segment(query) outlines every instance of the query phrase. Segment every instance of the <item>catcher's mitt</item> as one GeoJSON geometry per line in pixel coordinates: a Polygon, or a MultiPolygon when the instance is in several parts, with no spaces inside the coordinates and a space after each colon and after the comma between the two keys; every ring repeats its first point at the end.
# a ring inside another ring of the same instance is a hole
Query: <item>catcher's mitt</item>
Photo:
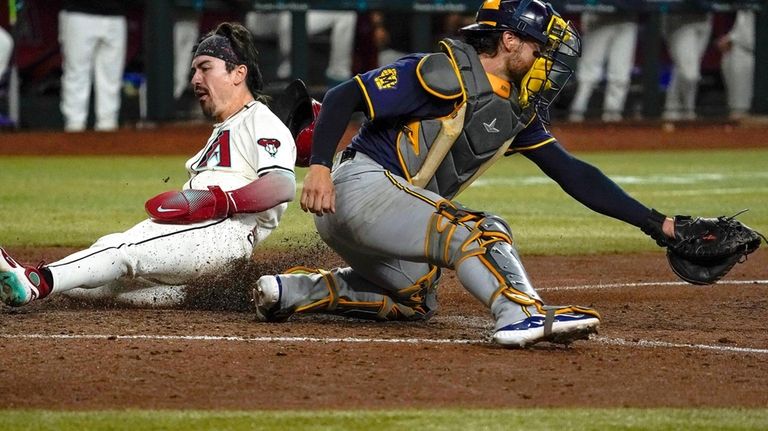
{"type": "Polygon", "coordinates": [[[729,217],[722,216],[715,218],[695,218],[679,215],[674,217],[675,225],[675,238],[665,238],[667,249],[667,257],[672,269],[681,279],[694,284],[713,284],[728,273],[733,266],[758,248],[765,237],[761,234],[743,224],[735,219],[736,215],[729,217]]]}

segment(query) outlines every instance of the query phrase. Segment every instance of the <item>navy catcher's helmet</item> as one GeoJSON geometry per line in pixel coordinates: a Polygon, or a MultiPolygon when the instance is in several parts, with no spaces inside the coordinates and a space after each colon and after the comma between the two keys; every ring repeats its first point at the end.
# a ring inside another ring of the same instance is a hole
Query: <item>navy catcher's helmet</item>
{"type": "Polygon", "coordinates": [[[476,14],[476,23],[462,28],[462,32],[498,32],[509,31],[524,39],[536,41],[540,46],[538,57],[531,70],[521,83],[521,106],[532,104],[544,123],[549,123],[549,107],[573,74],[573,62],[568,57],[579,57],[581,53],[581,38],[571,23],[562,19],[549,3],[541,0],[485,0],[476,14]]]}
{"type": "Polygon", "coordinates": [[[476,14],[476,23],[462,28],[461,31],[511,31],[521,36],[535,40],[543,45],[547,43],[547,31],[552,15],[556,14],[550,5],[539,0],[485,0],[476,14]]]}

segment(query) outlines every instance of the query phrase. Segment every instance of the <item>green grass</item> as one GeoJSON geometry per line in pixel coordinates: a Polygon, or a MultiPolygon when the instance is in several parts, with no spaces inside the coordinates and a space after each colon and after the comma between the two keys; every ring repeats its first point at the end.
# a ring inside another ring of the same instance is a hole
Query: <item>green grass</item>
{"type": "MultiPolygon", "coordinates": [[[[146,217],[142,206],[146,199],[162,191],[179,188],[187,178],[183,157],[5,157],[0,162],[0,227],[0,244],[7,246],[87,246],[101,235],[124,230],[146,217]]],[[[632,152],[583,153],[580,157],[598,166],[638,200],[668,214],[689,214],[707,216],[730,215],[744,208],[750,208],[739,219],[754,228],[768,233],[768,150],[742,150],[738,151],[632,152]]],[[[656,246],[636,228],[592,212],[565,194],[524,157],[516,156],[500,161],[458,199],[468,207],[498,214],[508,221],[514,232],[518,248],[525,254],[583,254],[655,250],[656,246]]],[[[311,217],[302,212],[294,200],[278,229],[263,246],[278,247],[286,241],[318,241],[311,217]]],[[[303,178],[304,170],[299,170],[298,177],[303,178]]]]}
{"type": "Polygon", "coordinates": [[[114,411],[92,412],[13,411],[0,413],[0,428],[4,430],[155,430],[357,430],[363,431],[376,430],[527,430],[652,430],[656,431],[675,430],[768,430],[768,410],[759,409],[535,409],[515,410],[445,409],[441,410],[356,411],[209,412],[203,411],[114,411]]]}
{"type": "Polygon", "coordinates": [[[0,183],[4,185],[0,191],[0,224],[3,228],[0,234],[0,244],[11,246],[18,245],[49,246],[87,246],[104,234],[125,230],[146,217],[143,206],[146,199],[162,191],[180,187],[187,177],[183,166],[185,159],[174,157],[4,157],[0,163],[0,183]]]}

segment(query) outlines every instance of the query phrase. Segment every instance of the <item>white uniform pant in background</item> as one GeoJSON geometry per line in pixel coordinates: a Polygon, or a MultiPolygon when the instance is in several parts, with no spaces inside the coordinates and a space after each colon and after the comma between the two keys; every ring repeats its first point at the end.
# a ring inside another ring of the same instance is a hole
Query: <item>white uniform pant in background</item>
{"type": "Polygon", "coordinates": [[[63,11],[59,15],[59,35],[63,58],[63,70],[61,96],[61,111],[64,117],[66,131],[83,131],[86,126],[92,82],[95,85],[95,129],[105,131],[117,129],[121,100],[120,95],[126,54],[127,28],[126,18],[122,16],[105,16],[63,11]]]}
{"type": "Polygon", "coordinates": [[[748,113],[751,107],[753,97],[755,57],[754,53],[755,37],[755,12],[750,10],[739,10],[733,28],[728,35],[731,42],[731,49],[723,53],[721,65],[724,81],[727,92],[727,99],[731,118],[738,119],[748,113]]]}
{"type": "Polygon", "coordinates": [[[582,17],[583,39],[583,52],[577,68],[578,89],[570,107],[571,121],[582,121],[586,112],[589,102],[594,90],[605,74],[606,86],[602,117],[603,121],[617,121],[621,120],[631,79],[638,29],[638,25],[633,16],[591,13],[584,13],[582,17]]]}
{"type": "MultiPolygon", "coordinates": [[[[47,265],[53,276],[55,293],[72,291],[67,296],[86,297],[117,297],[157,286],[182,285],[205,274],[224,269],[226,265],[236,259],[250,257],[255,243],[254,235],[255,217],[249,213],[220,220],[213,220],[189,225],[159,224],[147,219],[124,232],[107,235],[101,238],[89,248],[47,265]],[[89,292],[77,288],[94,289],[89,292]]],[[[182,299],[184,295],[174,295],[171,302],[182,299]]]]}
{"type": "Polygon", "coordinates": [[[193,19],[181,19],[176,21],[174,25],[174,96],[177,100],[190,85],[190,77],[191,63],[193,54],[192,50],[199,37],[199,26],[197,18],[193,19]]]}
{"type": "Polygon", "coordinates": [[[754,80],[754,52],[746,50],[740,47],[734,46],[731,50],[723,54],[722,61],[722,71],[727,91],[727,99],[731,117],[736,118],[743,116],[750,111],[753,96],[754,80]]]}
{"type": "MultiPolygon", "coordinates": [[[[326,71],[326,79],[337,81],[343,81],[352,77],[352,55],[357,18],[356,12],[350,11],[307,11],[306,16],[306,29],[309,37],[330,29],[331,33],[329,61],[326,71]]],[[[290,57],[293,46],[291,37],[292,19],[290,12],[282,12],[279,18],[278,40],[281,57],[281,62],[276,73],[280,79],[288,79],[291,75],[291,68],[290,57]]]]}
{"type": "Polygon", "coordinates": [[[681,14],[666,16],[665,31],[669,53],[673,63],[673,68],[671,78],[667,92],[663,118],[669,120],[692,120],[696,118],[695,105],[700,77],[701,60],[709,43],[712,27],[712,14],[681,14]]]}
{"type": "Polygon", "coordinates": [[[5,73],[8,68],[12,52],[13,52],[13,40],[11,35],[4,28],[0,27],[0,79],[2,79],[5,73]]]}

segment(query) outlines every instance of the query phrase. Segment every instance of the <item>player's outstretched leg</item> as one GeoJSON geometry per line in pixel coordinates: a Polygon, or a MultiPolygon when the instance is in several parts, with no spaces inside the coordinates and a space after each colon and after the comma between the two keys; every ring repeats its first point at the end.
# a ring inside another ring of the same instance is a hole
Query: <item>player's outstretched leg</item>
{"type": "Polygon", "coordinates": [[[515,250],[510,243],[498,242],[489,247],[489,251],[481,257],[469,258],[460,263],[456,273],[463,285],[477,298],[485,304],[489,304],[496,323],[492,338],[495,343],[510,348],[522,348],[544,341],[567,345],[577,340],[586,339],[592,334],[597,332],[600,321],[600,315],[592,308],[576,306],[546,306],[533,288],[515,250]]]}
{"type": "Polygon", "coordinates": [[[502,219],[491,214],[471,211],[444,200],[438,204],[438,209],[432,217],[429,232],[427,250],[430,261],[456,270],[460,282],[475,297],[490,308],[496,322],[493,341],[502,346],[513,348],[522,348],[543,341],[565,344],[588,337],[597,331],[600,321],[600,315],[592,308],[575,306],[546,306],[533,287],[514,247],[510,229],[502,219]]]}
{"type": "Polygon", "coordinates": [[[36,299],[42,298],[46,296],[50,293],[50,288],[40,272],[40,268],[21,265],[8,255],[6,251],[0,248],[0,300],[10,306],[22,306],[36,299]]]}

